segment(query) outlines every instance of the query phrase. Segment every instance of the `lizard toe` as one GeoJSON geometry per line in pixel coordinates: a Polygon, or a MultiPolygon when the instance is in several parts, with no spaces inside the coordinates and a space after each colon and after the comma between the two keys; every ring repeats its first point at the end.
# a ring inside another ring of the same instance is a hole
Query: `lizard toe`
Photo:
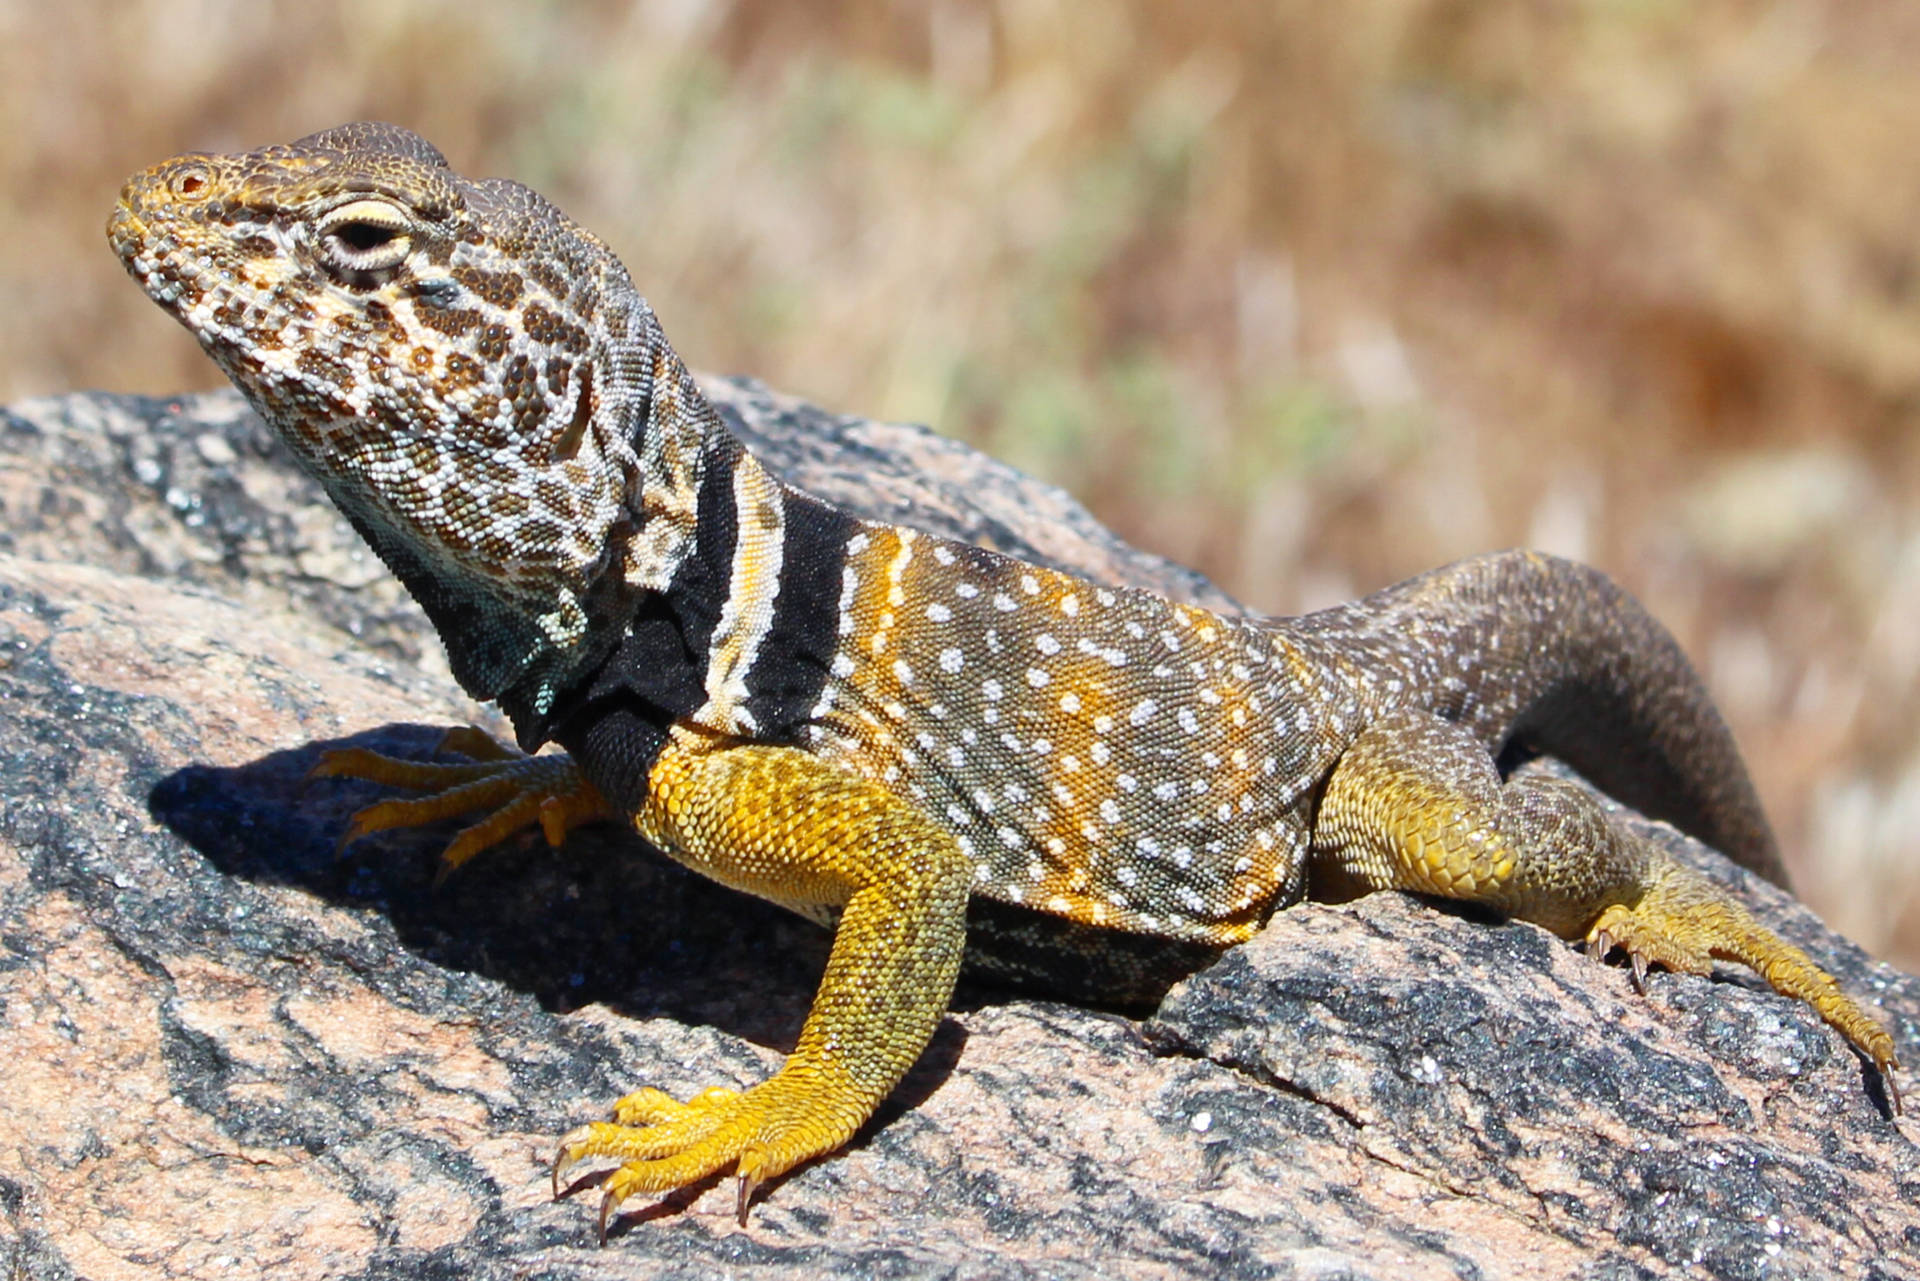
{"type": "Polygon", "coordinates": [[[397,758],[358,747],[323,752],[308,778],[343,777],[407,788],[424,794],[414,798],[382,800],[355,812],[336,846],[339,852],[366,835],[484,811],[481,817],[461,829],[442,852],[438,882],[481,851],[529,827],[539,826],[550,845],[559,846],[572,828],[608,815],[608,806],[570,758],[562,755],[525,756],[471,726],[448,731],[440,748],[474,758],[463,762],[423,762],[397,758]]]}
{"type": "Polygon", "coordinates": [[[818,1079],[778,1075],[744,1093],[712,1088],[681,1104],[655,1090],[643,1090],[620,1101],[617,1109],[623,1117],[660,1118],[643,1124],[597,1122],[579,1127],[562,1138],[554,1169],[556,1196],[564,1174],[582,1161],[598,1157],[614,1157],[623,1163],[603,1184],[602,1220],[612,1217],[622,1202],[641,1193],[662,1193],[686,1186],[732,1166],[740,1181],[736,1209],[743,1219],[755,1191],[765,1182],[844,1144],[864,1115],[818,1079]]]}
{"type": "Polygon", "coordinates": [[[692,1114],[708,1110],[737,1097],[739,1092],[725,1087],[711,1087],[681,1103],[659,1089],[645,1088],[627,1095],[615,1103],[612,1110],[616,1121],[623,1126],[650,1126],[683,1119],[692,1114]]]}

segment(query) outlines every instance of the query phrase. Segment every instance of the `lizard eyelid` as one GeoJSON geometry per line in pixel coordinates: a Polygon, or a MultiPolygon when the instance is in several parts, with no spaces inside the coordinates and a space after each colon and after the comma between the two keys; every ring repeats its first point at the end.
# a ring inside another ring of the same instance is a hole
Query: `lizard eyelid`
{"type": "Polygon", "coordinates": [[[319,226],[319,241],[328,264],[357,283],[368,274],[390,271],[404,261],[412,247],[411,222],[401,209],[382,200],[358,200],[331,211],[319,226]]]}

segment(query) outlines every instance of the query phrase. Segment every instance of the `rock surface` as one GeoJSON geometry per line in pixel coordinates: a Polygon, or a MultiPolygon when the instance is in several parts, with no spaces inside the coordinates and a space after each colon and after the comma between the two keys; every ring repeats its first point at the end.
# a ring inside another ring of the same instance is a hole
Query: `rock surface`
{"type": "MultiPolygon", "coordinates": [[[[609,832],[584,831],[557,854],[533,842],[490,852],[435,891],[436,832],[394,834],[333,852],[348,813],[375,794],[360,784],[301,781],[320,749],[345,742],[426,754],[443,725],[473,718],[419,613],[231,393],[166,401],[75,395],[0,411],[0,1277],[14,1278],[333,1277],[1363,1277],[1920,1276],[1920,1155],[1859,1061],[1819,1020],[1736,969],[1707,980],[1656,974],[1646,995],[1542,932],[1392,895],[1282,912],[1262,936],[1176,989],[1149,1021],[967,986],[922,1063],[854,1145],[775,1184],[741,1230],[721,1181],[628,1212],[605,1251],[593,1247],[594,1191],[550,1202],[546,1162],[555,1136],[643,1082],[678,1092],[761,1078],[795,1036],[828,942],[815,927],[696,879],[609,832]]],[[[1119,544],[1067,497],[918,429],[833,417],[739,382],[708,387],[775,469],[838,502],[1090,573],[1232,607],[1202,580],[1119,544]]],[[[1658,827],[1656,836],[1709,868],[1894,1022],[1906,1062],[1920,1064],[1920,982],[1868,960],[1786,897],[1658,827]]]]}

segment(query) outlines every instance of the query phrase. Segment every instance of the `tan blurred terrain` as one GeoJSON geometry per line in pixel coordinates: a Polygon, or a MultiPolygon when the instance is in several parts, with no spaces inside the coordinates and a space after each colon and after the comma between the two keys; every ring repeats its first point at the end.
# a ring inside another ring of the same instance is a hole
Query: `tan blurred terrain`
{"type": "Polygon", "coordinates": [[[1887,3],[1402,0],[1177,6],[1113,0],[660,3],[0,3],[0,400],[89,386],[160,394],[216,384],[219,374],[122,276],[100,234],[114,192],[130,170],[187,148],[238,149],[369,116],[419,129],[466,172],[512,175],[541,189],[617,247],[687,359],[859,413],[929,422],[1068,486],[1131,540],[1202,568],[1248,602],[1278,613],[1310,608],[1481,549],[1526,543],[1597,562],[1645,598],[1694,653],[1745,744],[1808,899],[1841,930],[1908,968],[1920,967],[1920,82],[1920,8],[1887,3]]]}

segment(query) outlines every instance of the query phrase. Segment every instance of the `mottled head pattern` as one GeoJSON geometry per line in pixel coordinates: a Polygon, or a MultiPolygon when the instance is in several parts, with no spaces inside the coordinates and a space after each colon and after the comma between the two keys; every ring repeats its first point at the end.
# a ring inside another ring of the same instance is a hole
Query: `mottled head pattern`
{"type": "Polygon", "coordinates": [[[235,156],[187,154],[130,179],[108,226],[109,239],[136,281],[193,333],[433,614],[466,687],[538,711],[592,655],[581,652],[599,619],[624,607],[632,590],[664,582],[686,541],[698,468],[697,431],[647,432],[656,396],[679,402],[692,388],[613,253],[536,193],[505,179],[465,180],[426,141],[398,127],[363,122],[235,156]],[[635,455],[650,454],[658,470],[650,493],[635,455]]]}

